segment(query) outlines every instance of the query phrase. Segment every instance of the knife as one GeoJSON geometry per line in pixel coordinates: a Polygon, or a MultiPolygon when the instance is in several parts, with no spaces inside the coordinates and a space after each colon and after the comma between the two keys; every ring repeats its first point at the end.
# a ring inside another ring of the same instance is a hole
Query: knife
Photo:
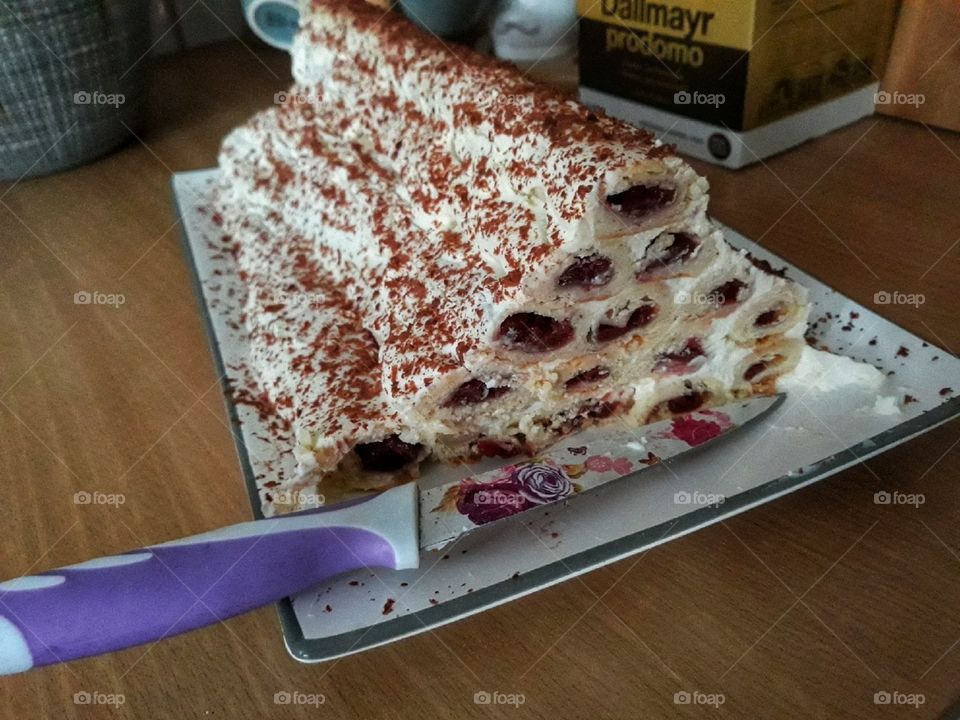
{"type": "Polygon", "coordinates": [[[708,410],[701,410],[645,426],[627,436],[616,435],[615,454],[597,453],[601,443],[577,447],[577,436],[570,436],[547,457],[536,457],[419,492],[414,482],[372,496],[319,509],[237,524],[196,535],[0,583],[0,674],[11,674],[37,667],[135,646],[215,623],[300,592],[335,575],[364,568],[412,569],[420,565],[421,551],[436,550],[474,529],[570,498],[720,438],[774,408],[784,397],[778,395],[751,399],[708,410]]]}

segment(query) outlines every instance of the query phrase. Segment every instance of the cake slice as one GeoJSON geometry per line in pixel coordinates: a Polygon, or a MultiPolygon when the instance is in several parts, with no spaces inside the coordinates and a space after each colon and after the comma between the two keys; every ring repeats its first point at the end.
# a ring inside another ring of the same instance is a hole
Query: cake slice
{"type": "Polygon", "coordinates": [[[504,322],[489,311],[504,281],[491,271],[475,244],[462,234],[417,226],[392,174],[360,149],[326,133],[335,125],[313,106],[292,103],[262,113],[226,139],[221,157],[225,194],[248,215],[255,207],[285,220],[271,232],[295,239],[309,237],[312,256],[356,303],[361,324],[374,332],[385,401],[403,427],[398,436],[444,460],[532,452],[585,425],[615,419],[634,425],[663,412],[680,412],[754,391],[796,361],[802,323],[791,322],[792,336],[759,331],[754,321],[783,297],[796,305],[797,291],[784,279],[761,272],[717,237],[710,237],[712,252],[668,258],[676,238],[653,244],[650,258],[619,290],[594,297],[526,295],[504,322]],[[562,313],[561,330],[538,319],[562,313]]]}
{"type": "Polygon", "coordinates": [[[295,487],[356,491],[410,478],[425,456],[448,461],[536,452],[569,432],[604,421],[631,428],[661,417],[772,390],[776,381],[796,365],[804,349],[807,308],[805,290],[728,245],[706,216],[707,183],[652,136],[524,80],[512,69],[468,52],[456,55],[401,19],[369,11],[363,3],[313,0],[294,48],[296,85],[285,103],[260,114],[226,138],[221,154],[221,213],[229,217],[240,267],[249,286],[247,315],[255,380],[293,431],[300,472],[295,487]],[[316,295],[277,300],[308,288],[316,295]]]}

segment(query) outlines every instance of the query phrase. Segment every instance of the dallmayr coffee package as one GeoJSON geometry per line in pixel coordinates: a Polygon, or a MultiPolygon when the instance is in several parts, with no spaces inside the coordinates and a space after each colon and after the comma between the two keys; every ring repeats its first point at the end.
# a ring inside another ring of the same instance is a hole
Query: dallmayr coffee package
{"type": "Polygon", "coordinates": [[[664,0],[578,0],[581,98],[625,120],[649,128],[684,153],[730,167],[741,167],[871,114],[890,43],[897,9],[897,0],[736,0],[664,0]]]}

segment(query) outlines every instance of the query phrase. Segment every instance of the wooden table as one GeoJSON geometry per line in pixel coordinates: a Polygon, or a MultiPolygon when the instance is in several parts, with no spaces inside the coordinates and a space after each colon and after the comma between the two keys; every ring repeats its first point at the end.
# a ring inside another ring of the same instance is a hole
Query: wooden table
{"type": "MultiPolygon", "coordinates": [[[[937,717],[960,693],[960,425],[953,423],[823,482],[721,524],[456,624],[336,662],[307,667],[287,657],[272,607],[157,645],[0,679],[0,718],[80,717],[639,718],[679,717],[810,718],[937,717]],[[874,505],[872,495],[879,489],[923,493],[927,501],[917,509],[874,505]],[[873,704],[877,691],[925,694],[918,709],[873,704]],[[74,704],[76,692],[123,693],[120,709],[74,704]],[[523,707],[476,705],[473,696],[481,691],[523,694],[523,707]],[[724,694],[720,707],[674,704],[677,691],[724,694]],[[275,692],[324,695],[323,707],[274,704],[275,692]]],[[[288,83],[285,57],[230,44],[160,61],[155,77],[150,125],[126,147],[91,165],[47,178],[0,186],[0,477],[6,500],[0,548],[0,576],[11,577],[249,519],[251,515],[170,204],[170,173],[213,165],[221,137],[288,83]],[[123,294],[120,307],[74,305],[78,290],[123,294]],[[76,491],[121,493],[126,501],[117,507],[75,504],[76,491]]],[[[878,290],[923,293],[925,305],[880,307],[882,313],[933,343],[959,351],[960,136],[873,117],[739,173],[696,164],[712,181],[714,215],[868,306],[878,290]]]]}

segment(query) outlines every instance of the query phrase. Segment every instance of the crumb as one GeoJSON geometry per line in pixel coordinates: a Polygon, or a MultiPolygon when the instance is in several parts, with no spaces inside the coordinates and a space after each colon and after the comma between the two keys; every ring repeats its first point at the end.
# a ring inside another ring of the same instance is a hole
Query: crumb
{"type": "Polygon", "coordinates": [[[395,600],[391,598],[388,598],[385,603],[383,609],[382,614],[387,615],[393,612],[394,607],[395,603],[395,600]]]}
{"type": "Polygon", "coordinates": [[[868,345],[872,346],[876,346],[878,341],[877,337],[873,337],[868,343],[868,345]]]}
{"type": "Polygon", "coordinates": [[[647,457],[639,461],[643,464],[649,466],[657,464],[661,462],[661,459],[652,452],[648,452],[647,457]]]}
{"type": "Polygon", "coordinates": [[[909,349],[906,347],[901,345],[896,353],[896,357],[908,357],[910,353],[909,349]]]}
{"type": "Polygon", "coordinates": [[[903,401],[903,405],[907,405],[918,402],[917,398],[911,395],[905,394],[903,401]]]}
{"type": "Polygon", "coordinates": [[[332,612],[332,608],[333,609],[331,605],[327,604],[325,607],[325,612],[329,613],[332,612]]]}
{"type": "Polygon", "coordinates": [[[953,389],[949,387],[945,387],[941,389],[940,388],[939,394],[944,397],[953,393],[953,389]]]}

